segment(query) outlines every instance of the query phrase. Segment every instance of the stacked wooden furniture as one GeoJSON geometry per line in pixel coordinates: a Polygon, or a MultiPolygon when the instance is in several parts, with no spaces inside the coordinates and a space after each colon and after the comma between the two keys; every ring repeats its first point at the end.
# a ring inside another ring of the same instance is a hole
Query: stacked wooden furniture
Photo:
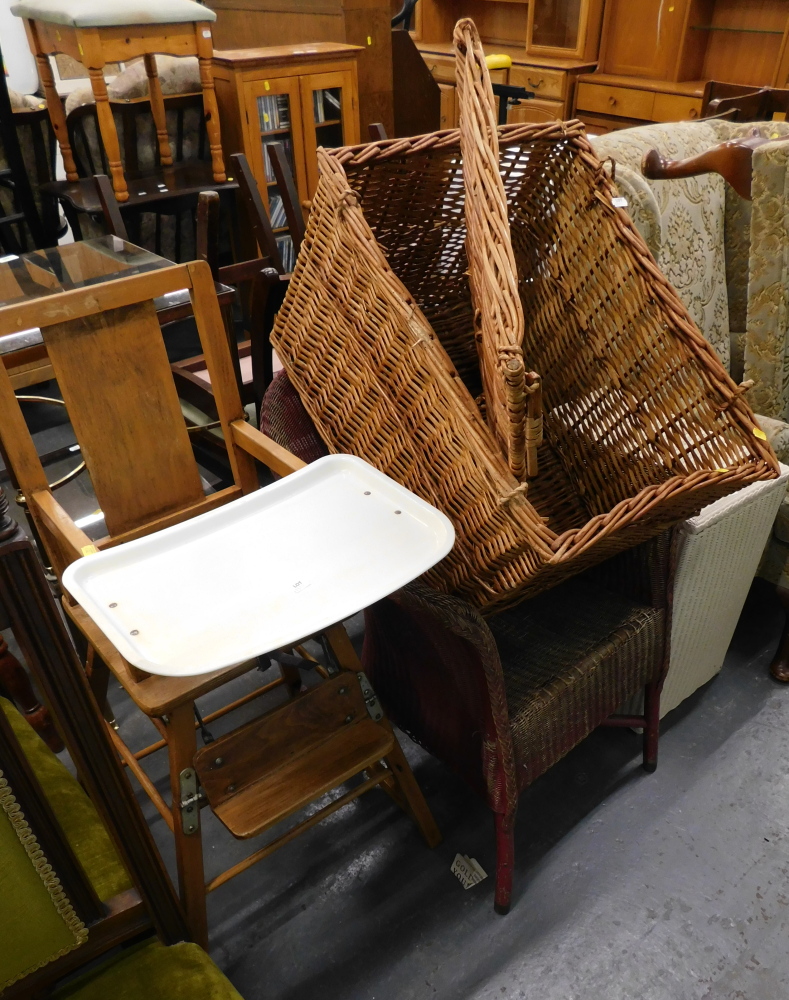
{"type": "Polygon", "coordinates": [[[272,223],[286,270],[291,270],[293,250],[287,224],[284,201],[267,148],[274,143],[282,143],[301,200],[311,199],[318,182],[317,147],[338,147],[359,142],[359,94],[357,68],[358,46],[321,42],[307,45],[217,51],[214,55],[214,77],[222,124],[222,134],[226,156],[241,152],[246,155],[272,223]]]}
{"type": "Polygon", "coordinates": [[[591,72],[596,63],[603,6],[602,0],[533,0],[529,2],[494,0],[421,0],[416,9],[415,39],[425,61],[442,90],[441,128],[457,127],[454,64],[451,41],[454,24],[460,17],[471,17],[477,26],[487,54],[500,53],[511,56],[512,68],[491,71],[493,83],[507,83],[534,91],[535,99],[512,109],[508,121],[513,122],[540,122],[570,118],[577,80],[580,74],[591,72]]]}
{"type": "Polygon", "coordinates": [[[393,134],[392,59],[390,20],[393,12],[387,0],[324,0],[319,4],[302,0],[279,0],[275,5],[263,0],[212,0],[211,7],[218,15],[214,30],[214,45],[220,49],[235,49],[256,46],[302,46],[319,42],[347,43],[360,47],[358,63],[360,119],[363,127],[374,122],[383,122],[389,135],[393,134]]]}
{"type": "Polygon", "coordinates": [[[789,78],[789,6],[781,0],[769,0],[756,4],[740,0],[674,0],[670,5],[659,0],[644,0],[636,5],[626,0],[607,0],[597,73],[581,75],[575,95],[574,114],[598,133],[650,122],[674,121],[702,117],[707,80],[749,85],[783,87],[789,78]]]}
{"type": "Polygon", "coordinates": [[[81,62],[88,71],[95,100],[102,143],[106,151],[115,195],[119,202],[128,201],[129,193],[121,159],[120,147],[103,74],[106,63],[127,61],[140,56],[144,58],[161,162],[165,167],[173,164],[155,55],[161,53],[183,56],[195,55],[199,62],[206,125],[211,153],[213,178],[217,184],[226,180],[222,152],[219,124],[211,70],[213,12],[192,0],[170,0],[166,3],[142,2],[127,9],[119,4],[111,9],[73,5],[67,0],[29,0],[14,5],[12,12],[24,19],[31,51],[35,55],[52,125],[58,140],[68,181],[77,181],[79,176],[70,145],[63,106],[56,90],[48,57],[57,53],[64,53],[81,62]]]}

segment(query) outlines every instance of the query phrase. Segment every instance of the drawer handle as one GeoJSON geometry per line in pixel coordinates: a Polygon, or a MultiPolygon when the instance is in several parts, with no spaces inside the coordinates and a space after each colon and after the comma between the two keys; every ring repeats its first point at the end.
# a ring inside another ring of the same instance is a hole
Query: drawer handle
{"type": "Polygon", "coordinates": [[[527,81],[530,87],[534,88],[535,90],[540,88],[544,82],[544,78],[540,78],[539,80],[535,82],[531,78],[527,78],[527,81]]]}
{"type": "Polygon", "coordinates": [[[690,119],[694,119],[697,118],[699,113],[697,108],[693,107],[695,108],[690,109],[689,116],[690,119]]]}
{"type": "Polygon", "coordinates": [[[614,96],[609,96],[608,101],[608,102],[611,107],[615,107],[617,104],[617,100],[614,96]]]}

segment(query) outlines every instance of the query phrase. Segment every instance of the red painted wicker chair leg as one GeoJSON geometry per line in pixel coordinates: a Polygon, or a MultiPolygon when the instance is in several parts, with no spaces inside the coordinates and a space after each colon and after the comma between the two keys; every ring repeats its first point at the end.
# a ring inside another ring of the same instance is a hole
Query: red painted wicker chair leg
{"type": "Polygon", "coordinates": [[[784,683],[789,683],[789,590],[779,586],[776,590],[777,595],[784,609],[786,616],[780,641],[769,669],[773,678],[784,683]]]}
{"type": "Polygon", "coordinates": [[[660,695],[663,681],[646,685],[644,695],[644,713],[646,724],[643,734],[643,769],[649,773],[653,773],[657,767],[660,713],[660,695]]]}
{"type": "Polygon", "coordinates": [[[4,638],[0,634],[0,686],[19,709],[29,724],[42,738],[50,749],[57,753],[63,750],[63,744],[53,724],[48,711],[40,702],[33,689],[27,673],[16,657],[11,653],[4,638]]]}
{"type": "Polygon", "coordinates": [[[507,814],[495,813],[496,843],[497,852],[495,894],[494,906],[495,912],[501,915],[505,915],[510,911],[514,866],[514,836],[515,812],[507,814]]]}

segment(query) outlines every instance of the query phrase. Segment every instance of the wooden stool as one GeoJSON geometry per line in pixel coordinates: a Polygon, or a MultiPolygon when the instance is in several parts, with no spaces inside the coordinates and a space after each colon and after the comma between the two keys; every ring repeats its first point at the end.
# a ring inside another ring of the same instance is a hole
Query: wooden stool
{"type": "Polygon", "coordinates": [[[36,58],[52,125],[59,143],[68,181],[79,179],[69,140],[64,109],[55,87],[48,56],[57,53],[67,53],[86,67],[94,94],[101,137],[106,151],[116,199],[121,202],[128,200],[128,192],[120,157],[120,149],[103,73],[105,63],[124,62],[143,55],[148,76],[151,107],[156,127],[161,164],[168,167],[173,162],[167,131],[163,98],[155,60],[156,53],[180,56],[196,55],[199,61],[206,125],[212,160],[213,178],[218,183],[226,180],[221,144],[219,118],[212,72],[213,48],[210,23],[216,19],[215,13],[193,0],[138,0],[134,3],[118,0],[25,0],[12,6],[12,12],[25,20],[30,47],[36,58]],[[132,16],[136,23],[127,23],[132,16]]]}

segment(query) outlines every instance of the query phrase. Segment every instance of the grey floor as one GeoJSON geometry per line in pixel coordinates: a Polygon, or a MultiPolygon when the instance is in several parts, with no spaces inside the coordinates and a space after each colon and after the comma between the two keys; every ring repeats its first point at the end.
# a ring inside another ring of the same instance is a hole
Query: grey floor
{"type": "MultiPolygon", "coordinates": [[[[500,918],[492,910],[492,877],[465,891],[449,871],[456,852],[473,856],[492,874],[494,863],[492,820],[486,808],[447,768],[409,743],[408,753],[445,837],[443,844],[431,852],[384,795],[374,791],[216,892],[209,901],[213,957],[247,1000],[423,1000],[478,1000],[494,998],[733,1000],[775,1000],[789,995],[789,837],[789,690],[772,682],[766,672],[781,620],[770,588],[756,581],[721,675],[664,720],[658,772],[648,776],[639,768],[639,737],[628,731],[598,731],[522,796],[518,827],[516,888],[512,913],[500,918]]],[[[232,841],[204,811],[208,876],[245,854],[250,845],[232,841]]],[[[134,742],[139,724],[120,698],[116,702],[123,729],[134,742]]],[[[146,806],[159,843],[171,862],[168,837],[162,821],[146,806]]],[[[237,682],[239,691],[260,679],[249,676],[237,682]]]]}
{"type": "MultiPolygon", "coordinates": [[[[428,850],[410,823],[381,792],[373,791],[214,893],[209,902],[212,956],[247,1000],[487,1000],[509,998],[536,1000],[775,1000],[789,996],[789,689],[772,682],[766,668],[778,637],[781,615],[769,586],[755,582],[721,674],[663,721],[658,772],[648,776],[639,768],[640,739],[630,731],[599,730],[522,796],[516,839],[517,865],[513,909],[507,917],[496,916],[492,909],[493,831],[489,810],[448,769],[405,740],[408,754],[446,839],[436,850],[428,850]],[[492,876],[466,891],[449,871],[456,852],[474,856],[492,876]]],[[[214,875],[257,845],[233,841],[206,810],[203,814],[207,876],[214,875]]],[[[124,736],[135,749],[156,736],[118,690],[111,695],[124,736]]],[[[169,833],[147,799],[139,797],[169,866],[174,869],[169,833]]],[[[166,761],[157,754],[148,770],[163,792],[167,790],[166,761]]],[[[75,517],[94,508],[91,495],[74,484],[75,517]]],[[[232,684],[239,695],[262,681],[256,671],[232,684]]],[[[55,431],[50,448],[64,443],[55,431]]]]}

